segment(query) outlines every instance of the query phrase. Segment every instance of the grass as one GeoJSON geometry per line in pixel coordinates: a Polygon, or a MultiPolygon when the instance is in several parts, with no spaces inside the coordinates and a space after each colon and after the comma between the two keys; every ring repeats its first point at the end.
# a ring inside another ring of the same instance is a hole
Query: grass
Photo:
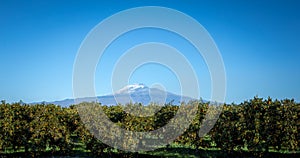
{"type": "MultiPolygon", "coordinates": [[[[107,150],[100,156],[105,158],[124,157],[128,158],[143,157],[147,158],[148,157],[156,157],[193,158],[203,157],[204,158],[211,158],[244,157],[249,158],[256,157],[268,157],[289,158],[300,157],[300,152],[291,153],[277,152],[272,151],[268,153],[251,152],[245,151],[240,152],[234,151],[230,153],[225,152],[215,148],[213,149],[197,149],[194,147],[186,145],[182,145],[174,143],[167,147],[162,147],[153,151],[142,152],[138,153],[120,152],[116,150],[107,150]]],[[[59,151],[53,151],[55,152],[49,150],[44,152],[36,153],[25,153],[23,148],[16,152],[12,152],[0,153],[0,157],[14,158],[15,157],[31,157],[35,156],[40,157],[100,157],[98,156],[93,156],[89,150],[84,150],[82,144],[77,144],[77,146],[73,149],[71,153],[65,154],[59,151]]]]}
{"type": "MultiPolygon", "coordinates": [[[[195,158],[199,157],[208,158],[224,158],[231,157],[229,158],[242,157],[250,158],[255,157],[266,157],[289,158],[300,157],[299,153],[292,154],[274,153],[263,154],[255,153],[249,153],[245,152],[241,153],[230,153],[230,154],[223,152],[219,150],[214,151],[212,150],[200,150],[196,151],[195,149],[179,148],[162,148],[154,151],[142,153],[116,153],[112,152],[108,153],[104,153],[101,157],[107,158],[122,157],[132,158],[139,157],[147,158],[148,157],[156,157],[189,158],[195,158]]],[[[71,154],[66,155],[59,152],[44,152],[38,154],[40,155],[35,155],[35,156],[40,157],[94,157],[90,153],[86,151],[81,151],[79,150],[71,154]]],[[[30,154],[22,152],[16,152],[14,153],[0,154],[0,157],[14,158],[15,157],[30,157],[34,156],[30,154]]],[[[95,156],[95,157],[99,157],[99,156],[95,156]]]]}

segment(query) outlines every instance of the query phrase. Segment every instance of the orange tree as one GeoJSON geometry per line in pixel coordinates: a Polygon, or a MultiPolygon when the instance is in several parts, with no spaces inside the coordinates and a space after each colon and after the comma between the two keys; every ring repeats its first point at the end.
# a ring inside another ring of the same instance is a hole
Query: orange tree
{"type": "Polygon", "coordinates": [[[34,151],[44,151],[48,148],[50,150],[54,151],[58,148],[62,151],[66,150],[70,150],[70,132],[66,126],[66,124],[64,118],[64,113],[61,107],[60,107],[53,105],[48,105],[41,104],[31,107],[34,108],[33,118],[34,118],[30,123],[30,132],[32,132],[32,136],[30,139],[30,146],[33,152],[34,151]]]}
{"type": "Polygon", "coordinates": [[[241,122],[241,107],[234,104],[230,105],[225,105],[223,108],[223,112],[221,113],[219,118],[211,133],[212,139],[216,144],[216,146],[222,148],[220,149],[225,150],[231,152],[235,150],[241,151],[240,150],[244,147],[243,132],[244,128],[243,126],[243,122],[241,122]]]}
{"type": "Polygon", "coordinates": [[[2,150],[12,146],[13,137],[14,133],[14,128],[12,124],[13,124],[13,118],[14,114],[13,113],[12,106],[4,101],[1,101],[0,112],[0,127],[1,125],[0,132],[0,142],[1,148],[2,150]]]}
{"type": "Polygon", "coordinates": [[[282,111],[281,119],[284,120],[280,123],[282,127],[281,133],[282,131],[282,147],[284,147],[284,149],[294,151],[298,149],[299,149],[299,132],[298,134],[300,122],[299,120],[300,112],[300,106],[293,101],[295,100],[285,99],[281,101],[282,106],[281,107],[281,113],[282,111]]]}

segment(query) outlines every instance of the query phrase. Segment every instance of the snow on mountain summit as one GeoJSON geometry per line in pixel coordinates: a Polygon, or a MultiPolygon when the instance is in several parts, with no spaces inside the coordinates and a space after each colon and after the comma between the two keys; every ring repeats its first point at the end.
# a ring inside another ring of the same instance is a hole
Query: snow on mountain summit
{"type": "Polygon", "coordinates": [[[138,84],[134,84],[128,85],[122,88],[116,92],[114,93],[117,94],[126,94],[130,93],[129,94],[142,90],[149,90],[149,89],[145,84],[139,83],[138,84]]]}

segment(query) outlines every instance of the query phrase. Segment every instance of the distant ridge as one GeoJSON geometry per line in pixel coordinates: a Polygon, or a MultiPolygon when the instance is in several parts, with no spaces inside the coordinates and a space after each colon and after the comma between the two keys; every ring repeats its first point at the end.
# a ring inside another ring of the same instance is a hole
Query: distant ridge
{"type": "MultiPolygon", "coordinates": [[[[172,92],[166,92],[160,89],[156,88],[150,88],[148,87],[144,84],[138,83],[140,84],[136,84],[128,85],[124,87],[117,91],[113,94],[101,96],[97,96],[97,100],[93,97],[80,98],[78,102],[98,102],[102,104],[103,105],[108,105],[108,106],[120,104],[135,103],[140,103],[144,105],[148,105],[152,102],[160,104],[169,103],[176,105],[180,104],[182,102],[187,102],[194,99],[190,97],[183,96],[171,93],[172,92]]],[[[63,99],[65,100],[49,102],[44,102],[46,104],[54,104],[59,105],[63,107],[68,107],[71,105],[75,104],[75,103],[74,99],[63,99]]],[[[31,104],[41,103],[43,102],[36,102],[31,104]]]]}

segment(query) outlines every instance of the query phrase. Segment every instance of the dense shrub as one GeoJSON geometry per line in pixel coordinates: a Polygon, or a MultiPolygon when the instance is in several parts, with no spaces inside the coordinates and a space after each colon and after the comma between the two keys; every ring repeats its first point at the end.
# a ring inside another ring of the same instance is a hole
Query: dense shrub
{"type": "MultiPolygon", "coordinates": [[[[223,110],[213,129],[204,137],[199,137],[198,133],[210,103],[205,103],[197,101],[190,102],[188,105],[182,104],[188,112],[190,105],[197,106],[197,113],[190,126],[186,128],[184,133],[174,141],[179,144],[193,146],[197,149],[204,148],[219,148],[228,152],[247,150],[253,152],[269,152],[270,149],[280,151],[280,150],[291,151],[299,151],[300,125],[299,121],[300,111],[300,105],[293,100],[286,99],[282,101],[255,97],[254,98],[237,105],[236,104],[224,105],[223,110]]],[[[72,153],[76,144],[82,143],[84,148],[95,155],[100,155],[106,150],[112,148],[99,140],[87,130],[89,129],[98,132],[105,130],[110,127],[103,126],[99,127],[87,127],[82,123],[81,118],[77,110],[78,105],[74,105],[67,108],[63,108],[59,106],[42,104],[28,105],[21,102],[9,104],[2,100],[0,107],[0,152],[24,150],[27,152],[37,153],[46,151],[60,151],[64,153],[72,153]]],[[[85,115],[85,121],[89,121],[89,126],[93,126],[95,122],[93,118],[99,114],[99,110],[103,110],[106,116],[117,125],[126,130],[143,132],[156,130],[167,124],[178,112],[179,106],[170,105],[170,104],[164,106],[153,115],[144,117],[133,115],[123,110],[124,106],[120,105],[116,106],[105,106],[94,103],[82,103],[82,105],[93,105],[92,115],[85,115]]],[[[142,104],[130,104],[131,107],[143,108],[142,104]]],[[[118,141],[118,135],[113,140],[118,141]]],[[[180,119],[187,119],[188,115],[180,119]]],[[[133,140],[140,144],[139,140],[133,140]]],[[[173,127],[175,132],[177,127],[173,127]]],[[[124,142],[124,146],[128,145],[124,142]]]]}

